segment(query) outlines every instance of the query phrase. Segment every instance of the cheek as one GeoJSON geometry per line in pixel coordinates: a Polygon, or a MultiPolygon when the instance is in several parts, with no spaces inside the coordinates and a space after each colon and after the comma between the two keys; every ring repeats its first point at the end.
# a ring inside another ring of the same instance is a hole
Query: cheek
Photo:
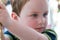
{"type": "Polygon", "coordinates": [[[31,20],[27,22],[28,26],[33,27],[31,28],[35,28],[37,24],[37,22],[32,20],[31,20]]]}
{"type": "Polygon", "coordinates": [[[25,22],[24,22],[26,26],[28,26],[34,28],[35,28],[37,24],[36,20],[32,19],[25,19],[25,22]]]}
{"type": "Polygon", "coordinates": [[[47,19],[44,24],[45,26],[46,28],[48,23],[47,22],[47,19]]]}

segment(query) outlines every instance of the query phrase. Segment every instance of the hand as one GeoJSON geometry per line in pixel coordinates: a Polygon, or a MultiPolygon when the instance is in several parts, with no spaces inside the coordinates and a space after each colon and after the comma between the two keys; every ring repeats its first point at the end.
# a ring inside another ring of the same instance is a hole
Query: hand
{"type": "Polygon", "coordinates": [[[3,4],[1,0],[0,1],[0,23],[1,27],[2,25],[6,26],[8,23],[10,18],[8,13],[6,9],[4,4],[3,4]]]}

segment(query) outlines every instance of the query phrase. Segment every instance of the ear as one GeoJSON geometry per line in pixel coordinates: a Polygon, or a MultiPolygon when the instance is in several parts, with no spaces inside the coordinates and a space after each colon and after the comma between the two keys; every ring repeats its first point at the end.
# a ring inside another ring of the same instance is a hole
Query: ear
{"type": "Polygon", "coordinates": [[[16,13],[14,12],[12,12],[11,16],[13,20],[18,20],[18,17],[16,13]]]}

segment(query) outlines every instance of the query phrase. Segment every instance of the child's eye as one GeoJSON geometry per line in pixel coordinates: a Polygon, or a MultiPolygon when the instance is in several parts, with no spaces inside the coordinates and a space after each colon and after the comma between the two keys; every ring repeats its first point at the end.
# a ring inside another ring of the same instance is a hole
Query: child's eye
{"type": "Polygon", "coordinates": [[[45,13],[44,12],[43,17],[46,17],[48,13],[45,13]]]}
{"type": "Polygon", "coordinates": [[[39,15],[37,14],[33,14],[30,16],[36,17],[39,15]]]}

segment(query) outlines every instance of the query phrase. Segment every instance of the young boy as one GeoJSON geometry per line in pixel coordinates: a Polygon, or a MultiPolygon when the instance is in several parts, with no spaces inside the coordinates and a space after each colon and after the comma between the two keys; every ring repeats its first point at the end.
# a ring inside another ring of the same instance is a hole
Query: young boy
{"type": "MultiPolygon", "coordinates": [[[[12,3],[13,13],[12,11],[11,17],[13,21],[13,25],[7,26],[7,27],[11,33],[18,37],[19,39],[26,40],[56,40],[56,33],[52,30],[48,29],[46,30],[47,23],[47,19],[48,9],[47,0],[14,0],[14,3],[12,3]]],[[[3,24],[5,23],[3,22],[2,22],[3,24]]],[[[6,23],[5,25],[7,25],[6,23]]],[[[4,17],[3,16],[3,18],[4,18],[4,17]]],[[[9,24],[8,23],[8,25],[9,25],[9,24]]],[[[8,33],[8,35],[9,35],[9,34],[8,33]]]]}

